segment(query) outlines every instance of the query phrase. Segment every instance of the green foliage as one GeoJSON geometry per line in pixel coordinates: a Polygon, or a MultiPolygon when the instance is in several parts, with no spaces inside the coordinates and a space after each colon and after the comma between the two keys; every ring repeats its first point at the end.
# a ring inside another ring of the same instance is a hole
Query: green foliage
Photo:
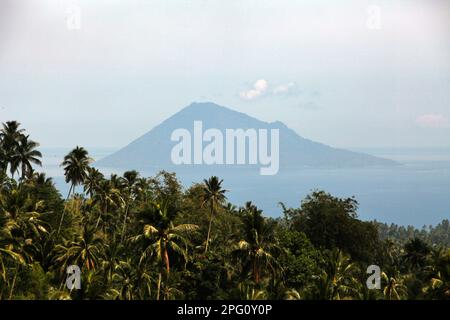
{"type": "Polygon", "coordinates": [[[281,229],[278,234],[280,241],[280,246],[286,250],[285,254],[281,257],[281,261],[283,272],[283,276],[286,286],[290,288],[300,289],[306,286],[314,274],[318,273],[318,264],[321,260],[321,252],[315,248],[305,234],[294,230],[281,229]]]}
{"type": "Polygon", "coordinates": [[[236,299],[249,300],[274,299],[450,299],[450,231],[448,219],[436,226],[419,230],[359,220],[357,214],[358,204],[354,198],[340,199],[322,191],[316,191],[306,197],[299,208],[284,208],[285,218],[275,220],[266,217],[251,201],[239,208],[228,202],[222,179],[211,177],[184,189],[175,174],[163,171],[152,177],[142,177],[137,171],[127,171],[121,176],[114,174],[107,177],[91,166],[88,151],[78,146],[65,157],[62,166],[71,189],[65,201],[56,189],[51,178],[33,171],[33,165],[40,165],[40,153],[36,150],[37,144],[31,141],[17,122],[7,122],[0,131],[0,299],[118,299],[123,300],[146,299],[236,299]],[[366,285],[366,267],[372,264],[380,265],[382,272],[382,290],[369,290],[366,285]],[[74,263],[81,268],[81,289],[69,291],[66,286],[66,268],[74,263]]]}
{"type": "Polygon", "coordinates": [[[370,262],[376,259],[377,248],[379,248],[380,244],[376,227],[372,223],[362,221],[357,219],[357,214],[358,202],[352,198],[342,199],[334,197],[327,193],[322,191],[315,191],[310,195],[308,195],[301,205],[300,209],[288,209],[284,207],[285,214],[291,221],[293,229],[300,232],[304,232],[314,245],[321,248],[332,250],[336,248],[340,249],[350,254],[353,259],[364,262],[370,262]]]}

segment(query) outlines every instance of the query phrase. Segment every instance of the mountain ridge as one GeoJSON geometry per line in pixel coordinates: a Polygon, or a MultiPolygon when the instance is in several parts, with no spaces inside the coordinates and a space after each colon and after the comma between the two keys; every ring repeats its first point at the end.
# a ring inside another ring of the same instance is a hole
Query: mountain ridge
{"type": "MultiPolygon", "coordinates": [[[[204,130],[210,128],[216,128],[220,130],[231,129],[279,129],[280,135],[280,169],[308,167],[349,167],[388,166],[397,165],[396,161],[377,157],[366,154],[333,147],[307,139],[303,137],[280,121],[265,122],[244,113],[210,102],[195,102],[188,105],[118,151],[96,162],[96,166],[131,169],[155,169],[178,170],[188,166],[192,171],[193,165],[176,166],[172,163],[170,158],[171,150],[175,144],[170,138],[173,131],[180,128],[192,129],[193,121],[203,121],[204,130]]],[[[207,167],[217,167],[221,165],[210,165],[207,167]]],[[[196,167],[202,167],[207,165],[196,165],[196,167]]]]}

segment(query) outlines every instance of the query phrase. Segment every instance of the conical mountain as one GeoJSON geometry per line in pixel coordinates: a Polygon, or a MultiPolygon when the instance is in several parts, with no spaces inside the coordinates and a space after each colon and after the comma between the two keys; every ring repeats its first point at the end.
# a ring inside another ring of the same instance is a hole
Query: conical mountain
{"type": "MultiPolygon", "coordinates": [[[[174,165],[171,159],[172,148],[179,142],[171,141],[172,132],[177,129],[182,128],[189,130],[193,136],[194,121],[203,121],[203,132],[211,127],[221,130],[225,136],[225,129],[279,129],[279,141],[280,151],[279,155],[280,169],[286,171],[291,169],[309,167],[351,167],[384,166],[397,165],[394,161],[356,152],[335,148],[303,138],[280,121],[270,123],[262,121],[247,115],[213,103],[206,103],[193,103],[183,109],[158,125],[142,136],[118,151],[96,162],[96,166],[103,167],[146,170],[164,170],[176,171],[188,168],[192,170],[200,169],[208,165],[174,165]]],[[[237,170],[238,166],[233,166],[237,170]]],[[[231,168],[227,165],[227,169],[231,168]]]]}

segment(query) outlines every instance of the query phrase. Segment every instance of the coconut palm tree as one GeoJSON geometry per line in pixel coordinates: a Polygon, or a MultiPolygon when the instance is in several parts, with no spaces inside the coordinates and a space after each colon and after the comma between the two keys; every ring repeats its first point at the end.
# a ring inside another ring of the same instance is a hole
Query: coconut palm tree
{"type": "Polygon", "coordinates": [[[2,174],[6,173],[8,164],[8,159],[6,151],[4,147],[3,146],[2,140],[0,140],[0,174],[2,174]]]}
{"type": "Polygon", "coordinates": [[[65,156],[61,166],[63,166],[65,175],[65,180],[67,183],[71,183],[68,196],[70,196],[71,192],[74,192],[76,187],[77,186],[83,183],[87,175],[87,170],[90,164],[93,160],[88,156],[88,151],[83,148],[78,146],[70,152],[65,156]]]}
{"type": "Polygon", "coordinates": [[[428,265],[426,269],[429,273],[429,284],[423,288],[423,292],[427,295],[425,296],[432,299],[443,299],[450,300],[450,248],[439,248],[432,251],[429,267],[428,265]]]}
{"type": "Polygon", "coordinates": [[[15,172],[19,166],[21,169],[21,178],[24,179],[28,176],[32,176],[31,175],[33,171],[32,164],[42,166],[42,161],[38,158],[42,158],[41,152],[35,149],[40,145],[38,143],[33,141],[29,139],[29,136],[21,135],[19,138],[16,150],[12,157],[12,168],[15,172]]]}
{"type": "Polygon", "coordinates": [[[225,202],[226,198],[225,194],[227,190],[222,189],[221,183],[222,185],[223,180],[219,180],[218,176],[213,176],[206,180],[205,178],[202,193],[202,206],[208,206],[210,211],[210,216],[208,229],[206,242],[205,247],[205,253],[207,253],[210,241],[212,222],[213,218],[217,213],[217,207],[225,202]]]}
{"type": "Polygon", "coordinates": [[[63,245],[62,244],[56,245],[55,249],[57,254],[55,261],[61,265],[61,271],[63,272],[69,264],[78,264],[81,268],[85,268],[88,270],[95,270],[99,261],[102,248],[102,239],[97,236],[94,229],[86,224],[84,225],[80,234],[79,233],[74,241],[70,241],[63,245]]]}
{"type": "Polygon", "coordinates": [[[254,287],[254,284],[243,282],[245,283],[240,283],[238,284],[239,296],[240,300],[266,300],[267,298],[267,292],[264,290],[259,289],[254,287]]]}
{"type": "MultiPolygon", "coordinates": [[[[0,212],[0,282],[6,282],[6,269],[5,265],[8,260],[17,263],[24,263],[24,260],[21,254],[15,250],[14,243],[14,239],[12,233],[13,228],[17,227],[16,223],[7,217],[4,212],[0,212]]],[[[1,289],[0,294],[1,296],[1,289]]]]}
{"type": "Polygon", "coordinates": [[[21,185],[8,191],[8,195],[1,198],[0,201],[0,214],[4,215],[10,222],[11,231],[16,239],[25,239],[29,242],[41,239],[42,235],[48,233],[45,224],[41,219],[41,211],[44,204],[42,200],[36,202],[26,194],[21,185]]]}
{"type": "Polygon", "coordinates": [[[53,180],[51,177],[47,177],[45,173],[41,172],[32,172],[34,173],[30,176],[28,181],[27,182],[32,184],[34,186],[53,186],[53,180]]]}
{"type": "Polygon", "coordinates": [[[147,217],[144,213],[142,221],[145,223],[143,227],[143,236],[147,239],[151,240],[151,245],[147,247],[143,254],[142,258],[149,254],[155,256],[157,260],[164,263],[168,275],[170,272],[170,265],[169,252],[175,252],[180,254],[187,261],[187,246],[188,242],[184,235],[191,233],[197,230],[198,226],[194,224],[182,224],[174,226],[173,222],[178,212],[175,208],[171,207],[167,202],[161,204],[157,203],[152,205],[153,208],[149,211],[147,217]]]}
{"type": "Polygon", "coordinates": [[[336,249],[326,254],[320,273],[314,276],[314,285],[309,288],[310,298],[322,300],[339,300],[351,297],[351,294],[355,292],[358,282],[354,276],[357,270],[356,264],[352,263],[349,256],[345,254],[340,250],[336,249]]]}
{"type": "MultiPolygon", "coordinates": [[[[88,155],[88,151],[81,147],[77,147],[70,152],[65,156],[63,161],[61,165],[64,167],[65,177],[65,182],[71,184],[68,194],[67,199],[70,197],[71,193],[75,191],[76,186],[83,183],[86,177],[87,173],[87,169],[89,165],[92,160],[88,155]]],[[[64,218],[65,213],[65,209],[64,209],[61,216],[60,223],[58,229],[57,234],[59,234],[64,218]]]]}
{"type": "Polygon", "coordinates": [[[145,203],[149,199],[150,193],[150,183],[148,179],[142,177],[137,179],[136,183],[134,185],[134,192],[136,196],[136,200],[145,203]]]}
{"type": "Polygon", "coordinates": [[[3,127],[0,131],[0,135],[1,149],[3,149],[2,155],[3,161],[2,167],[6,169],[9,163],[11,176],[14,177],[14,175],[17,170],[17,166],[13,158],[16,153],[19,141],[25,130],[20,128],[20,123],[16,121],[10,121],[3,123],[3,127]]]}
{"type": "Polygon", "coordinates": [[[137,281],[137,275],[136,268],[134,268],[130,258],[125,261],[120,261],[115,265],[114,272],[112,276],[112,281],[114,285],[117,289],[113,289],[109,294],[116,299],[125,300],[133,300],[136,292],[136,287],[140,285],[137,281]]]}
{"type": "Polygon", "coordinates": [[[397,271],[395,275],[388,274],[382,271],[381,275],[381,279],[386,283],[383,290],[384,298],[388,300],[400,300],[407,296],[407,288],[404,283],[402,275],[401,275],[397,271]]]}
{"type": "MultiPolygon", "coordinates": [[[[140,263],[153,259],[161,266],[165,266],[166,277],[168,278],[171,269],[170,262],[170,255],[173,253],[179,254],[187,262],[188,256],[187,250],[188,242],[185,236],[197,230],[199,226],[192,224],[184,224],[174,225],[174,220],[178,213],[178,209],[173,207],[166,201],[162,203],[153,203],[140,213],[141,218],[140,223],[142,226],[142,233],[133,238],[134,241],[144,240],[144,248],[141,254],[140,263]]],[[[161,284],[161,277],[162,273],[160,271],[158,281],[157,299],[159,300],[161,284]]]]}
{"type": "Polygon", "coordinates": [[[83,183],[84,185],[84,192],[89,195],[90,198],[92,199],[96,191],[99,189],[101,181],[104,179],[104,175],[97,169],[92,167],[88,167],[87,169],[87,173],[83,183]]]}
{"type": "Polygon", "coordinates": [[[116,183],[110,180],[101,180],[99,184],[98,188],[94,194],[92,199],[94,204],[98,204],[100,206],[100,210],[95,227],[97,229],[99,226],[101,220],[105,221],[107,217],[108,211],[114,208],[123,208],[125,204],[122,193],[116,183]]]}
{"type": "Polygon", "coordinates": [[[431,249],[428,244],[419,238],[414,238],[405,244],[405,249],[404,260],[407,266],[413,269],[422,269],[426,264],[428,255],[431,253],[431,249]]]}
{"type": "Polygon", "coordinates": [[[134,187],[136,183],[139,176],[138,172],[134,170],[130,171],[126,171],[123,175],[124,181],[124,187],[122,192],[124,203],[125,210],[124,211],[124,216],[122,230],[122,236],[121,240],[123,243],[123,241],[125,237],[126,230],[126,226],[128,215],[130,204],[131,201],[134,200],[134,187]]]}
{"type": "Polygon", "coordinates": [[[274,225],[266,221],[266,220],[262,215],[262,211],[250,202],[247,202],[243,211],[243,218],[242,216],[244,238],[238,242],[234,251],[233,255],[240,258],[243,262],[246,269],[249,269],[255,283],[259,284],[263,267],[268,268],[274,273],[277,265],[274,255],[275,254],[280,252],[280,248],[277,244],[274,231],[274,225]]]}

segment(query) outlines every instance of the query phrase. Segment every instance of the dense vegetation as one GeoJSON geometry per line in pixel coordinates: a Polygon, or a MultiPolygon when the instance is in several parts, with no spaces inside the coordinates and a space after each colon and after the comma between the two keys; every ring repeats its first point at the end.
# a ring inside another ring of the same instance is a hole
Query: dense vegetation
{"type": "Polygon", "coordinates": [[[162,171],[154,177],[146,178],[133,171],[107,177],[92,166],[87,150],[77,147],[66,156],[62,164],[66,179],[71,187],[66,199],[62,198],[49,177],[34,171],[33,165],[41,165],[37,142],[33,142],[17,122],[6,122],[0,132],[0,299],[287,299],[450,299],[450,272],[449,223],[446,219],[438,227],[418,230],[359,220],[357,214],[358,204],[355,199],[340,199],[322,191],[314,191],[303,200],[299,208],[287,208],[283,204],[284,218],[268,219],[251,201],[238,208],[227,201],[228,192],[222,180],[214,176],[184,190],[174,174],[162,171]],[[66,285],[66,269],[70,264],[81,267],[81,290],[67,290],[66,285]],[[381,267],[382,286],[380,290],[369,290],[366,285],[367,267],[374,264],[381,267]]]}

